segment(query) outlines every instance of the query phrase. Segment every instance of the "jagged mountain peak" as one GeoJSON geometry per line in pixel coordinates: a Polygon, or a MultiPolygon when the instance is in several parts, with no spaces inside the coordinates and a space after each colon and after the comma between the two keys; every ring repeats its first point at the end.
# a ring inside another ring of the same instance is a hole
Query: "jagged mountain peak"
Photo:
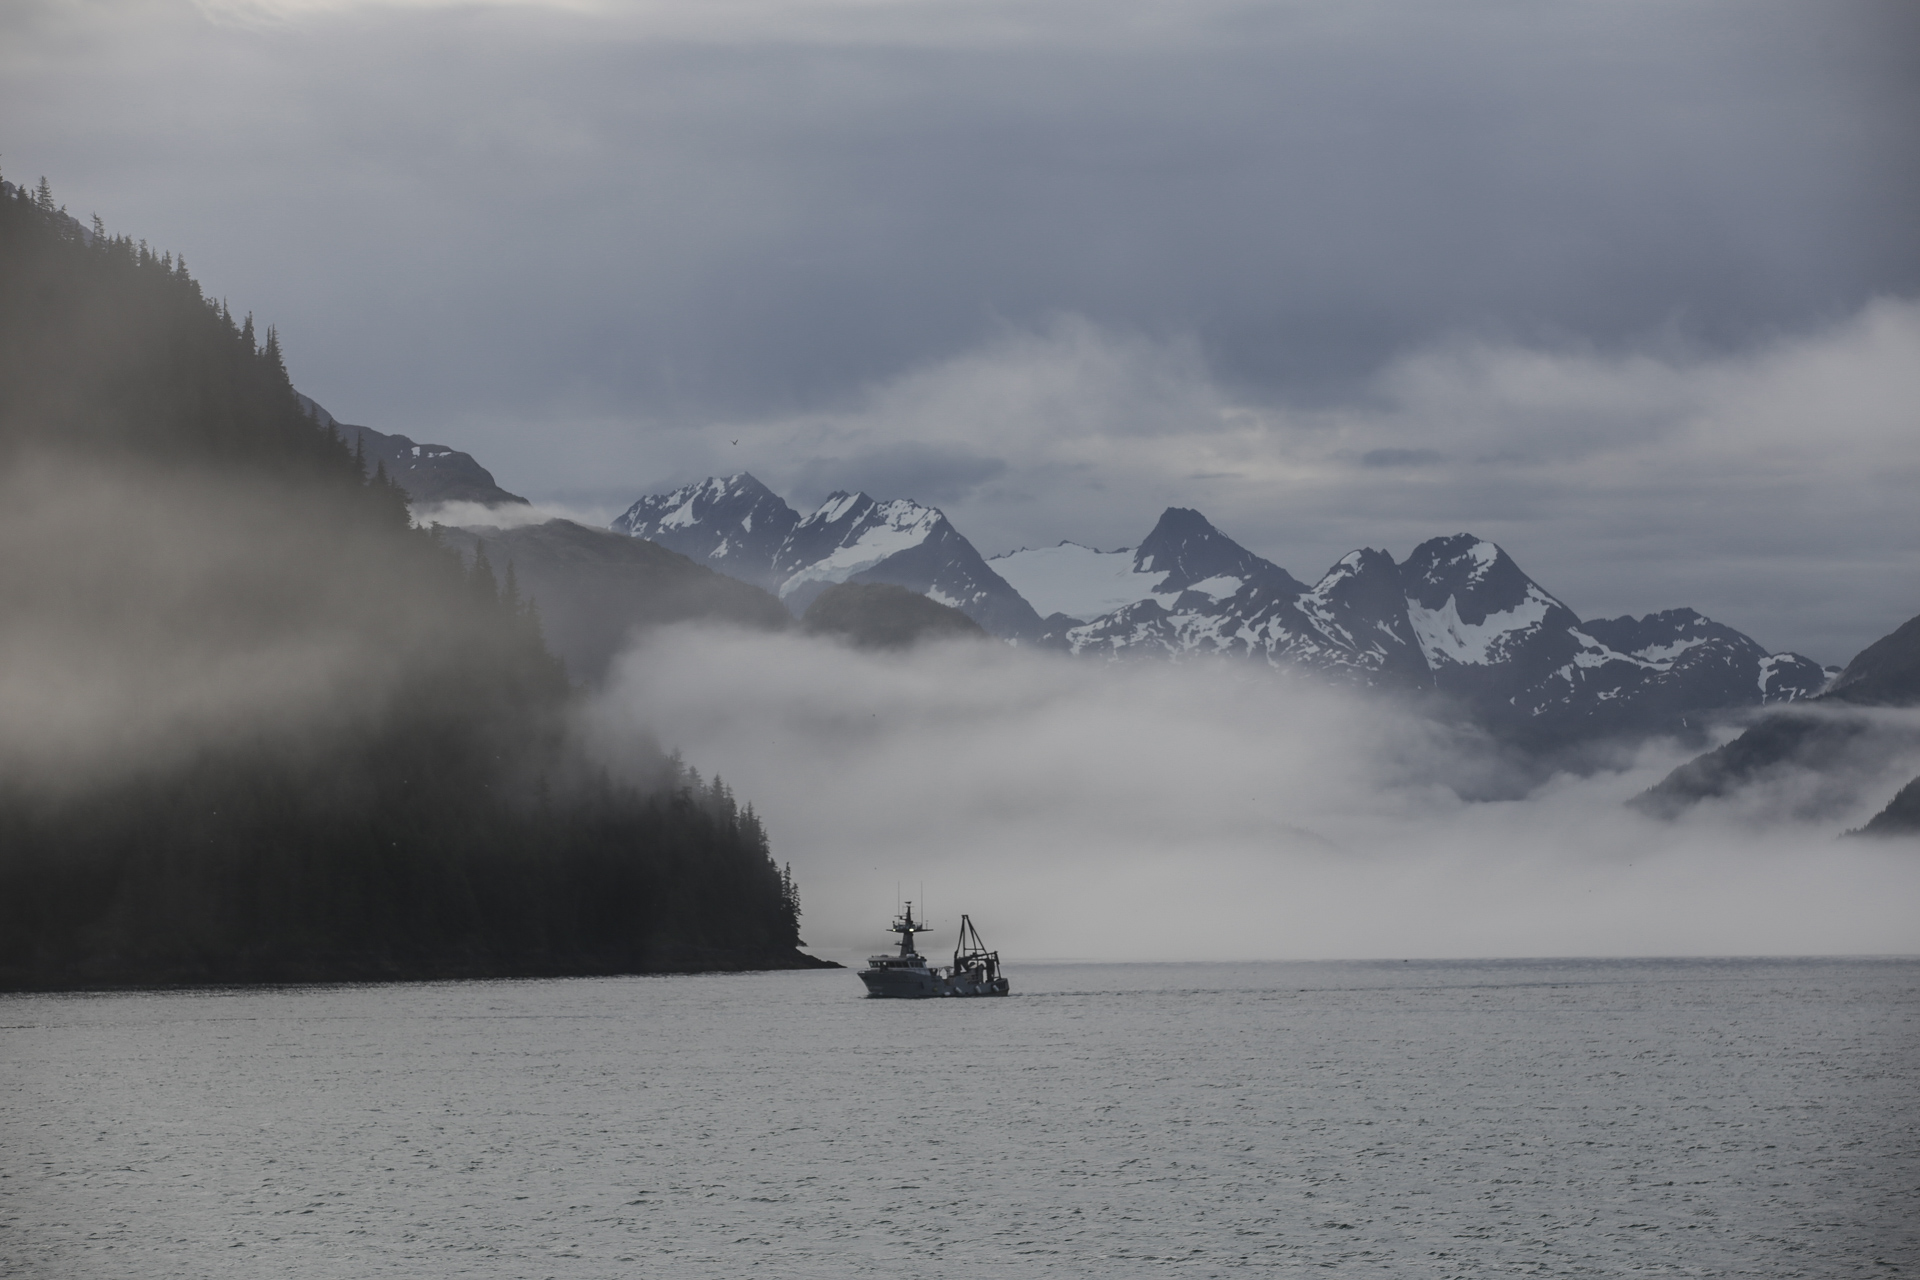
{"type": "Polygon", "coordinates": [[[1316,584],[1302,593],[1301,607],[1310,611],[1323,613],[1337,602],[1350,607],[1364,600],[1371,611],[1382,614],[1404,612],[1400,568],[1389,553],[1379,549],[1364,548],[1350,552],[1330,567],[1316,584]]]}
{"type": "Polygon", "coordinates": [[[1449,599],[1461,622],[1477,628],[1491,616],[1509,614],[1517,610],[1548,610],[1565,612],[1570,623],[1578,620],[1565,605],[1538,586],[1499,545],[1468,532],[1428,540],[1416,547],[1401,566],[1401,579],[1410,605],[1432,612],[1448,608],[1449,599]]]}
{"type": "Polygon", "coordinates": [[[1307,589],[1280,567],[1241,546],[1220,531],[1197,510],[1169,506],[1133,553],[1133,568],[1136,573],[1158,575],[1155,595],[1175,594],[1197,586],[1215,596],[1227,595],[1248,580],[1282,578],[1299,591],[1307,589]]]}
{"type": "Polygon", "coordinates": [[[1398,566],[1389,552],[1365,547],[1341,557],[1314,586],[1299,595],[1295,606],[1320,634],[1350,656],[1343,660],[1396,683],[1425,683],[1429,671],[1409,618],[1398,566]]]}
{"type": "Polygon", "coordinates": [[[720,508],[744,507],[748,510],[766,504],[787,507],[783,501],[748,471],[725,477],[711,477],[686,484],[668,492],[639,499],[611,525],[618,532],[631,533],[636,526],[649,525],[665,528],[687,528],[699,523],[720,508]]]}
{"type": "Polygon", "coordinates": [[[1361,548],[1348,553],[1330,567],[1314,590],[1317,592],[1331,583],[1350,578],[1365,577],[1390,572],[1397,578],[1399,569],[1391,554],[1383,550],[1371,548],[1361,548]]]}
{"type": "Polygon", "coordinates": [[[1610,649],[1649,661],[1670,661],[1689,649],[1715,640],[1750,647],[1756,654],[1765,655],[1765,650],[1743,634],[1690,608],[1675,608],[1635,617],[1630,615],[1609,619],[1593,619],[1581,623],[1581,630],[1610,649]]]}
{"type": "Polygon", "coordinates": [[[752,474],[744,471],[727,477],[712,477],[636,501],[610,526],[620,534],[650,540],[744,581],[770,589],[776,583],[771,567],[775,554],[800,521],[798,514],[752,474]]]}

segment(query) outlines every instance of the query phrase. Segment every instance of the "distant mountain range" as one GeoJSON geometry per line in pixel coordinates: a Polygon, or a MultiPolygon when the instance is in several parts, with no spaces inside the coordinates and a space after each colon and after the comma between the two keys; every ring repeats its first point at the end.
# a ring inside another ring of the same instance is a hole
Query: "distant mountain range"
{"type": "MultiPolygon", "coordinates": [[[[715,615],[767,625],[768,611],[686,576],[696,565],[772,594],[797,619],[826,588],[841,583],[893,584],[958,610],[992,635],[1019,644],[1111,659],[1216,657],[1249,660],[1360,687],[1396,689],[1455,704],[1506,736],[1546,743],[1699,729],[1708,713],[1802,701],[1818,695],[1838,672],[1799,654],[1771,652],[1752,638],[1687,608],[1586,621],[1524,573],[1503,548],[1467,532],[1429,539],[1399,563],[1386,550],[1357,549],[1309,584],[1235,542],[1194,509],[1168,508],[1137,546],[1105,551],[1071,542],[984,558],[935,506],[839,491],[804,516],[751,474],[742,472],[639,498],[610,526],[613,535],[652,542],[692,561],[685,570],[636,562],[603,534],[575,526],[553,533],[470,530],[459,540],[518,562],[571,668],[597,679],[628,629],[655,621],[702,615],[700,601],[725,601],[715,615]],[[647,581],[676,582],[671,608],[629,597],[647,581]]],[[[452,501],[523,505],[467,453],[339,422],[308,400],[313,411],[377,461],[423,506],[452,501]]]]}
{"type": "Polygon", "coordinates": [[[1039,640],[1044,628],[1033,607],[989,565],[938,509],[907,500],[877,502],[863,493],[837,492],[804,518],[753,476],[745,472],[730,477],[715,478],[638,500],[611,525],[616,532],[653,541],[729,575],[773,591],[797,616],[828,586],[843,582],[891,584],[904,587],[961,611],[994,636],[1028,642],[1039,640]]]}
{"type": "Polygon", "coordinates": [[[1500,546],[1466,533],[1428,540],[1400,564],[1384,551],[1363,548],[1342,558],[1311,586],[1231,540],[1197,511],[1170,507],[1138,546],[1105,552],[1069,542],[984,559],[936,507],[841,492],[804,517],[751,475],[741,472],[639,499],[613,524],[614,532],[659,543],[713,569],[773,591],[796,614],[832,582],[886,583],[908,588],[961,611],[990,633],[1012,641],[1107,658],[1222,656],[1311,671],[1353,685],[1417,690],[1456,701],[1493,726],[1559,736],[1662,731],[1685,726],[1707,712],[1795,701],[1817,695],[1835,672],[1799,654],[1770,652],[1750,637],[1688,609],[1586,621],[1527,576],[1500,546]]]}

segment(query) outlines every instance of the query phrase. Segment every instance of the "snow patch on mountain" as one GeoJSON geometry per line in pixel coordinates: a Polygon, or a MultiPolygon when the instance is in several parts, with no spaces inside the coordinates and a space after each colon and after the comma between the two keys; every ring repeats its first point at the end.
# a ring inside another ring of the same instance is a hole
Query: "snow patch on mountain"
{"type": "Polygon", "coordinates": [[[1669,669],[1675,660],[1688,651],[1711,642],[1711,637],[1694,636],[1679,639],[1666,644],[1650,646],[1627,655],[1658,669],[1669,669]]]}
{"type": "Polygon", "coordinates": [[[1044,616],[1060,613],[1088,622],[1143,599],[1154,598],[1164,607],[1173,603],[1179,593],[1162,593],[1159,588],[1169,575],[1166,571],[1142,571],[1136,568],[1134,548],[1104,552],[1069,541],[1054,547],[1018,550],[989,560],[990,566],[1044,616]]]}
{"type": "MultiPolygon", "coordinates": [[[[922,545],[945,519],[939,511],[905,499],[871,504],[839,545],[825,555],[804,565],[781,582],[777,592],[784,600],[809,583],[838,583],[877,566],[887,558],[922,545]]],[[[800,529],[840,522],[856,511],[866,495],[836,495],[802,523],[800,529]]],[[[939,602],[958,605],[953,600],[939,602]]]]}
{"type": "Polygon", "coordinates": [[[1215,599],[1224,599],[1233,595],[1244,585],[1244,579],[1236,576],[1228,575],[1217,575],[1192,584],[1186,590],[1199,593],[1215,599]]]}
{"type": "MultiPolygon", "coordinates": [[[[1529,583],[1524,600],[1506,611],[1487,614],[1480,623],[1468,623],[1460,615],[1456,596],[1449,595],[1439,608],[1426,608],[1410,601],[1407,612],[1422,651],[1433,662],[1448,661],[1465,665],[1490,665],[1510,654],[1521,640],[1538,629],[1557,602],[1529,583]]],[[[1481,578],[1492,563],[1490,559],[1475,567],[1481,578]]]]}

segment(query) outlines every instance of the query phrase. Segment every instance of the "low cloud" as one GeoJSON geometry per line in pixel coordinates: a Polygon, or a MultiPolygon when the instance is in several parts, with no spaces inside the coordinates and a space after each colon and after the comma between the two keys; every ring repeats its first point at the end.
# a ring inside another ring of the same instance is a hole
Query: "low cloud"
{"type": "Polygon", "coordinates": [[[595,715],[603,741],[644,727],[729,781],[768,820],[778,858],[792,861],[806,896],[805,934],[818,950],[846,961],[881,948],[896,892],[930,903],[941,943],[964,910],[1013,958],[1194,959],[1274,957],[1913,952],[1920,940],[1910,909],[1920,878],[1911,847],[1835,839],[1887,801],[1898,780],[1880,779],[1815,823],[1718,803],[1666,824],[1623,806],[1685,756],[1656,744],[1625,772],[1552,780],[1523,800],[1474,803],[1459,798],[1502,767],[1498,753],[1476,737],[1421,719],[1395,704],[1231,664],[1099,664],[975,643],[872,656],[806,637],[670,629],[625,657],[595,715]]]}
{"type": "Polygon", "coordinates": [[[558,502],[489,504],[467,501],[450,501],[441,503],[415,506],[412,511],[414,525],[422,527],[438,524],[453,528],[487,528],[510,529],[542,524],[559,518],[592,527],[604,527],[620,512],[600,507],[583,507],[558,502]]]}

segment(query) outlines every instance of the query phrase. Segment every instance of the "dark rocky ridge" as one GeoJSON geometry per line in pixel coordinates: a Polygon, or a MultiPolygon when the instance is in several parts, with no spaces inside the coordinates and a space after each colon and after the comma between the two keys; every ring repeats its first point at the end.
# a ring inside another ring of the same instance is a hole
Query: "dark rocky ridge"
{"type": "Polygon", "coordinates": [[[529,505],[527,499],[500,488],[491,473],[469,454],[442,445],[418,443],[403,435],[383,433],[364,426],[342,423],[311,398],[300,394],[299,400],[324,425],[336,430],[349,449],[362,450],[369,473],[378,467],[403,488],[414,505],[424,508],[450,502],[468,502],[486,505],[529,505]]]}

